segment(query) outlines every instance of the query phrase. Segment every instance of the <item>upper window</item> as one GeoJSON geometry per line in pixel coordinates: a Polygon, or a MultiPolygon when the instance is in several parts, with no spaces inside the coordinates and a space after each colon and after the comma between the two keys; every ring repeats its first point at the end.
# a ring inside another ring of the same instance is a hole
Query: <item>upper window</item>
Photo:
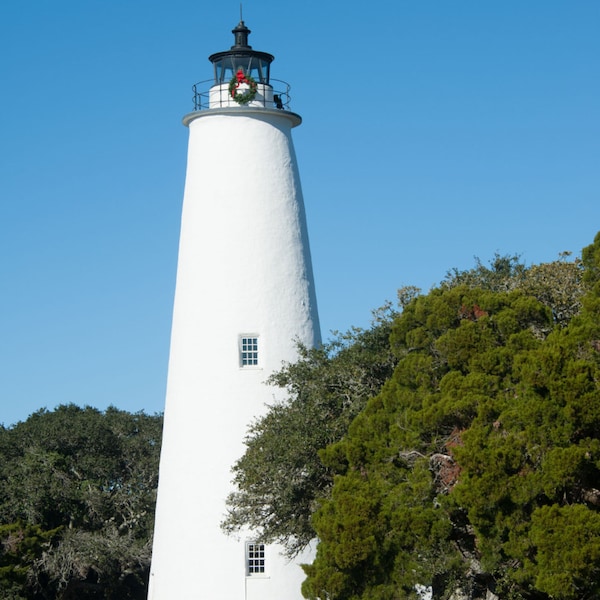
{"type": "Polygon", "coordinates": [[[260,57],[243,55],[227,55],[214,62],[216,83],[228,83],[241,68],[246,75],[250,75],[258,83],[269,83],[269,74],[270,66],[269,61],[262,60],[260,57]]]}
{"type": "Polygon", "coordinates": [[[260,543],[250,542],[246,542],[246,561],[247,575],[265,574],[265,545],[260,543]]]}
{"type": "Polygon", "coordinates": [[[258,366],[259,362],[258,361],[259,357],[258,352],[258,336],[254,335],[242,335],[240,338],[240,367],[258,366]]]}

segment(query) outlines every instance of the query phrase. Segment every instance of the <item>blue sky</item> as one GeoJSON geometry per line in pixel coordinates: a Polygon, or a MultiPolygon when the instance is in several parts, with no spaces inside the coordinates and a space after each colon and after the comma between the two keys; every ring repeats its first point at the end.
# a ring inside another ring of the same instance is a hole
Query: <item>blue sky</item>
{"type": "MultiPolygon", "coordinates": [[[[272,76],[292,84],[292,107],[305,121],[294,133],[307,211],[323,334],[369,324],[371,313],[406,284],[428,289],[453,267],[470,268],[476,255],[486,262],[497,252],[519,254],[528,263],[554,260],[561,251],[579,252],[600,229],[600,3],[596,0],[375,0],[370,3],[245,1],[244,15],[253,48],[275,54],[272,76]]],[[[187,139],[180,117],[192,110],[191,84],[212,76],[208,55],[231,47],[240,3],[206,3],[189,0],[3,0],[0,6],[0,382],[2,389],[0,424],[10,425],[40,408],[66,403],[158,412],[163,410],[187,139]]]]}

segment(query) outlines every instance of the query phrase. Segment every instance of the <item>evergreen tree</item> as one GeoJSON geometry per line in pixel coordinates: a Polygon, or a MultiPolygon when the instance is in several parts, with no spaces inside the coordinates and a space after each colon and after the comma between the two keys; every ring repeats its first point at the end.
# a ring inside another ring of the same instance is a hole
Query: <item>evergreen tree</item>
{"type": "Polygon", "coordinates": [[[541,270],[563,276],[562,281],[578,283],[563,295],[545,289],[539,271],[518,270],[516,285],[488,285],[476,277],[458,277],[412,301],[394,323],[391,343],[398,360],[393,376],[350,425],[348,435],[322,453],[326,464],[337,473],[333,487],[313,518],[320,542],[315,562],[308,566],[304,592],[308,598],[395,600],[417,598],[420,584],[431,587],[435,599],[461,593],[462,597],[543,600],[585,600],[599,597],[600,403],[598,384],[600,377],[600,236],[583,253],[583,282],[588,292],[581,297],[580,265],[541,270]],[[557,310],[558,301],[570,311],[557,310]]]}

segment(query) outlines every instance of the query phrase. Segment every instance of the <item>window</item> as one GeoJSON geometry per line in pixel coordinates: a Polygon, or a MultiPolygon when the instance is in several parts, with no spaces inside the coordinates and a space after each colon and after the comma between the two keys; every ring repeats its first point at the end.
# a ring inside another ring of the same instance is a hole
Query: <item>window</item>
{"type": "Polygon", "coordinates": [[[246,542],[246,561],[247,575],[250,576],[265,573],[265,545],[263,544],[252,542],[246,542]]]}
{"type": "Polygon", "coordinates": [[[240,337],[240,366],[243,367],[258,366],[258,336],[254,335],[246,334],[241,336],[240,337]]]}
{"type": "Polygon", "coordinates": [[[221,58],[215,58],[214,65],[216,83],[221,84],[228,83],[235,75],[241,68],[245,74],[253,77],[257,83],[269,84],[270,61],[261,57],[241,55],[228,55],[221,58]]]}

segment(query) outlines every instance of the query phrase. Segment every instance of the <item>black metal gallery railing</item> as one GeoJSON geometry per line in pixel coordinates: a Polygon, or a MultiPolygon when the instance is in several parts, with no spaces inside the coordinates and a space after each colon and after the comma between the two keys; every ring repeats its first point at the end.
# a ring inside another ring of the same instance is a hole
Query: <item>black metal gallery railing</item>
{"type": "MultiPolygon", "coordinates": [[[[214,80],[206,80],[197,83],[192,86],[194,107],[194,111],[204,110],[212,108],[228,107],[232,106],[232,101],[228,92],[228,85],[216,86],[214,80]]],[[[266,85],[259,84],[259,91],[251,102],[250,106],[261,106],[265,108],[274,108],[282,110],[289,110],[291,98],[290,93],[290,85],[283,81],[270,78],[270,85],[266,85]],[[267,93],[260,93],[261,90],[267,93]]]]}

